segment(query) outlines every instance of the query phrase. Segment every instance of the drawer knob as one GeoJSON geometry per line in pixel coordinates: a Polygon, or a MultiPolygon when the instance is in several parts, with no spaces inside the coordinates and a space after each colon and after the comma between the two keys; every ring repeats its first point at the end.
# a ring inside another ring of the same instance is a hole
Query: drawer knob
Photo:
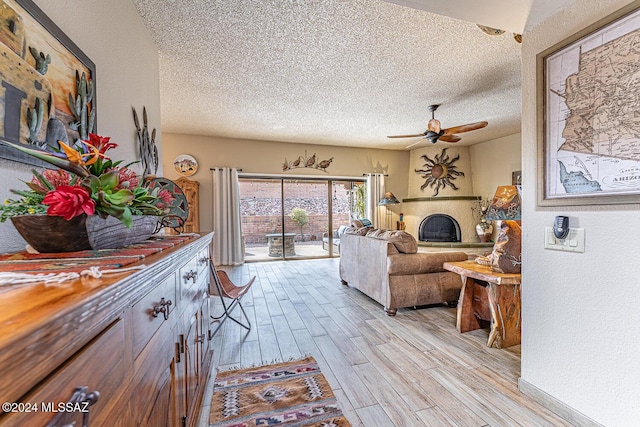
{"type": "Polygon", "coordinates": [[[169,316],[169,308],[172,304],[172,300],[166,300],[162,297],[160,303],[153,308],[153,317],[157,317],[161,313],[163,314],[164,320],[168,320],[169,316]]]}
{"type": "Polygon", "coordinates": [[[198,275],[197,271],[191,270],[190,271],[183,275],[183,278],[185,282],[186,282],[191,279],[193,280],[193,283],[195,283],[198,275]]]}
{"type": "Polygon", "coordinates": [[[205,256],[198,259],[198,263],[202,265],[203,264],[207,264],[209,261],[209,257],[205,256]]]}
{"type": "Polygon", "coordinates": [[[100,394],[98,391],[87,393],[88,388],[85,386],[79,386],[74,389],[74,391],[68,402],[64,403],[64,407],[62,411],[55,411],[59,413],[48,423],[46,427],[62,427],[76,424],[74,420],[77,416],[77,412],[82,412],[82,427],[89,427],[89,407],[98,401],[100,394]]]}

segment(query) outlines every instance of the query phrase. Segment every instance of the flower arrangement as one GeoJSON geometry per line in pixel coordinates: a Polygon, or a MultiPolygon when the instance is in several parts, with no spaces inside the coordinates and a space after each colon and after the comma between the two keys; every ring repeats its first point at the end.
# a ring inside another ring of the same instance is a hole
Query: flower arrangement
{"type": "Polygon", "coordinates": [[[47,169],[40,173],[33,169],[33,179],[26,183],[28,190],[11,190],[19,199],[8,199],[0,207],[0,223],[11,217],[21,215],[43,214],[62,217],[68,221],[83,214],[90,215],[97,215],[103,218],[110,216],[117,218],[130,229],[134,215],[153,215],[160,216],[166,214],[174,198],[172,194],[165,189],[147,187],[137,174],[126,166],[120,166],[122,160],[114,161],[110,159],[106,152],[118,146],[108,138],[89,133],[89,140],[77,142],[73,147],[59,141],[60,151],[41,151],[3,141],[7,145],[59,168],[55,170],[47,169]]]}

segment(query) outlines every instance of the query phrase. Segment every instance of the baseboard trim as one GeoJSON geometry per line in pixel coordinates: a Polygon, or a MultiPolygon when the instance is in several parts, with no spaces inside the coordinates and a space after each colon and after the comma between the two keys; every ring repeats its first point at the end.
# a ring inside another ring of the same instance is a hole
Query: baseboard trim
{"type": "Polygon", "coordinates": [[[518,387],[521,392],[541,404],[548,409],[576,426],[585,427],[604,427],[604,426],[545,392],[537,387],[519,377],[518,382],[518,387]]]}

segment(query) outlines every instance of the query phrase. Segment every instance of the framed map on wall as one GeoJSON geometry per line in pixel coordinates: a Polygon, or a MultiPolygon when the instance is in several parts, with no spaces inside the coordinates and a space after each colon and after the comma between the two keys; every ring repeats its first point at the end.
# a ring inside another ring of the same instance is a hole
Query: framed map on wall
{"type": "Polygon", "coordinates": [[[640,15],[639,2],[637,1],[627,7],[607,17],[557,45],[539,54],[537,58],[538,92],[538,116],[539,171],[538,205],[545,206],[640,203],[640,15]]]}

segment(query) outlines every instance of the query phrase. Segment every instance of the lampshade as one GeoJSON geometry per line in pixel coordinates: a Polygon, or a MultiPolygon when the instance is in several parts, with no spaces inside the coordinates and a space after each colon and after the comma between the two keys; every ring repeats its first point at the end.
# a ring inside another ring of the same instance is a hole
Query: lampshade
{"type": "Polygon", "coordinates": [[[383,198],[379,201],[378,205],[383,205],[381,206],[398,204],[400,203],[398,199],[390,192],[386,192],[383,198]]]}
{"type": "Polygon", "coordinates": [[[521,201],[519,192],[517,186],[511,185],[509,186],[499,186],[497,189],[492,202],[488,210],[486,217],[487,220],[521,220],[521,201]]]}

